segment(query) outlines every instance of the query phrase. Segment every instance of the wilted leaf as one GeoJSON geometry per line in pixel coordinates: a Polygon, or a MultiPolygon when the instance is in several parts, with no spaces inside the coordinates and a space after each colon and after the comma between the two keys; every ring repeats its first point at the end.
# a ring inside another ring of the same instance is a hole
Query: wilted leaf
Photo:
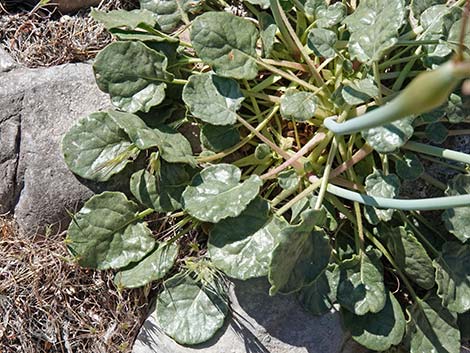
{"type": "Polygon", "coordinates": [[[225,293],[220,293],[212,287],[197,282],[189,276],[176,275],[176,276],[164,282],[164,290],[158,295],[155,313],[159,323],[164,332],[180,344],[192,345],[202,343],[210,339],[222,326],[228,311],[228,305],[225,293]]]}
{"type": "Polygon", "coordinates": [[[155,243],[151,232],[138,216],[139,208],[137,204],[128,200],[124,194],[117,192],[105,192],[89,199],[78,213],[76,213],[67,231],[69,241],[68,245],[81,266],[100,269],[119,268],[126,266],[132,262],[137,262],[153,249],[155,243]]]}
{"type": "Polygon", "coordinates": [[[346,310],[342,311],[345,326],[351,333],[354,340],[366,347],[375,351],[383,351],[388,349],[393,345],[398,345],[402,340],[405,330],[406,321],[400,305],[393,295],[389,291],[384,308],[380,311],[376,313],[368,313],[362,316],[356,315],[346,310]]]}
{"type": "Polygon", "coordinates": [[[250,21],[236,16],[226,12],[207,12],[197,17],[192,24],[191,39],[194,48],[198,56],[206,63],[212,66],[214,70],[218,75],[238,79],[253,79],[257,75],[258,69],[254,58],[256,57],[256,42],[258,37],[258,33],[254,24],[250,21]]]}
{"type": "Polygon", "coordinates": [[[113,175],[122,171],[127,164],[134,158],[136,158],[139,152],[132,143],[125,131],[111,119],[108,113],[102,112],[97,112],[79,120],[65,135],[62,142],[62,150],[65,162],[72,172],[86,179],[101,181],[106,181],[113,175]]]}
{"type": "Polygon", "coordinates": [[[228,78],[224,78],[211,73],[205,73],[197,75],[191,75],[183,90],[183,100],[193,115],[198,118],[212,125],[229,125],[234,124],[237,120],[237,116],[236,111],[240,108],[244,98],[240,90],[239,84],[234,80],[228,78]]]}
{"type": "Polygon", "coordinates": [[[167,58],[162,54],[149,48],[141,42],[127,41],[119,41],[110,44],[98,54],[93,65],[97,84],[100,89],[105,92],[110,94],[112,103],[122,110],[132,113],[139,111],[148,112],[152,107],[161,103],[165,97],[166,82],[171,82],[174,76],[166,70],[167,66],[167,58]]]}
{"type": "Polygon", "coordinates": [[[134,288],[141,287],[153,281],[161,279],[166,275],[173,266],[177,256],[179,248],[175,243],[170,244],[166,243],[158,242],[152,253],[131,268],[126,270],[121,271],[116,274],[114,281],[117,286],[127,288],[134,288]]]}
{"type": "Polygon", "coordinates": [[[470,245],[463,245],[456,242],[446,242],[443,246],[440,256],[434,260],[433,264],[436,269],[436,282],[438,286],[437,294],[442,300],[442,305],[452,312],[463,313],[470,310],[470,245]]]}
{"type": "Polygon", "coordinates": [[[208,249],[210,257],[213,263],[226,274],[231,277],[244,280],[250,278],[264,276],[268,274],[268,268],[271,258],[272,251],[278,242],[280,230],[288,224],[284,221],[275,217],[268,217],[269,207],[267,202],[261,198],[257,198],[249,204],[247,208],[237,217],[224,219],[215,225],[210,234],[208,245],[208,249]]]}
{"type": "Polygon", "coordinates": [[[262,184],[262,180],[257,175],[253,175],[240,184],[241,173],[240,169],[233,165],[227,164],[218,164],[206,168],[197,175],[183,193],[183,204],[185,210],[194,217],[202,221],[216,223],[225,218],[238,216],[257,195],[262,184]]]}

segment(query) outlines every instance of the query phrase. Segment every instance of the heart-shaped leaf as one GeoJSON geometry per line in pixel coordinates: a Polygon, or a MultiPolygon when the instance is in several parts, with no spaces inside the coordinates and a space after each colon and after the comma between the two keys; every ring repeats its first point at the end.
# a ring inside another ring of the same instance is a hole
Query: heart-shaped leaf
{"type": "Polygon", "coordinates": [[[286,227],[281,231],[280,240],[273,252],[268,276],[271,287],[269,293],[273,295],[280,291],[284,293],[292,293],[314,282],[323,272],[328,264],[331,252],[328,236],[321,230],[314,230],[315,225],[324,223],[326,217],[324,210],[306,210],[301,215],[301,221],[299,224],[286,227]]]}
{"type": "Polygon", "coordinates": [[[149,255],[134,266],[132,268],[118,272],[115,277],[114,282],[118,287],[131,288],[141,287],[149,283],[163,278],[173,266],[178,254],[179,247],[173,243],[171,244],[158,242],[155,249],[149,255]]]}
{"type": "Polygon", "coordinates": [[[337,300],[343,307],[357,315],[364,315],[368,313],[379,313],[384,307],[386,302],[387,296],[385,289],[383,275],[383,267],[377,252],[372,250],[354,256],[350,259],[343,261],[340,266],[341,273],[337,296],[337,300]]]}
{"type": "MultiPolygon", "coordinates": [[[[467,242],[470,238],[470,207],[460,207],[462,208],[447,209],[442,215],[447,230],[453,234],[463,243],[467,242]]],[[[470,175],[458,175],[449,182],[447,191],[445,191],[446,195],[450,196],[470,194],[470,175]]]]}
{"type": "Polygon", "coordinates": [[[97,84],[100,89],[105,92],[110,94],[112,103],[117,107],[122,110],[133,113],[139,111],[148,112],[152,107],[161,103],[165,97],[166,83],[173,81],[173,75],[166,70],[167,66],[167,58],[163,54],[151,49],[142,43],[133,41],[118,41],[109,45],[98,54],[93,65],[97,84]]]}
{"type": "Polygon", "coordinates": [[[139,151],[132,143],[129,137],[123,129],[105,112],[97,112],[79,120],[65,135],[62,141],[62,150],[66,164],[72,172],[86,179],[101,181],[107,181],[111,176],[120,172],[131,160],[136,158],[139,151]]]}
{"type": "Polygon", "coordinates": [[[198,56],[206,63],[212,66],[215,72],[220,76],[238,79],[254,79],[258,71],[256,61],[256,42],[258,37],[258,33],[254,24],[250,21],[236,16],[226,12],[207,12],[197,17],[192,24],[191,37],[191,41],[198,56]]]}
{"type": "Polygon", "coordinates": [[[334,47],[338,39],[336,33],[330,30],[325,29],[321,28],[314,28],[309,31],[308,37],[308,47],[313,51],[316,56],[327,58],[333,58],[336,54],[335,47],[334,47]]]}
{"type": "Polygon", "coordinates": [[[183,90],[183,100],[193,115],[198,118],[212,125],[233,125],[237,120],[237,116],[236,111],[240,108],[244,98],[236,81],[228,78],[221,77],[211,73],[205,73],[197,75],[191,75],[183,90]]]}
{"type": "Polygon", "coordinates": [[[342,311],[345,326],[351,333],[354,340],[371,350],[378,351],[384,351],[388,349],[393,345],[398,345],[402,340],[405,330],[406,322],[403,312],[399,303],[391,293],[388,293],[385,305],[383,309],[376,313],[368,313],[362,316],[356,315],[346,310],[342,311]]]}
{"type": "Polygon", "coordinates": [[[345,18],[347,13],[347,9],[345,5],[341,2],[337,2],[329,6],[320,6],[316,8],[315,15],[316,19],[316,24],[318,28],[331,28],[339,24],[345,18]]]}
{"type": "Polygon", "coordinates": [[[176,275],[176,276],[164,282],[164,290],[158,295],[155,313],[159,323],[164,332],[180,344],[192,345],[202,343],[210,339],[223,324],[228,311],[228,305],[225,293],[220,293],[211,286],[203,285],[197,282],[187,275],[186,276],[176,275]]]}
{"type": "Polygon", "coordinates": [[[184,208],[190,215],[202,221],[216,223],[225,218],[238,216],[257,195],[262,184],[262,180],[257,175],[253,175],[240,184],[241,173],[240,169],[233,165],[227,164],[218,164],[206,168],[199,173],[193,180],[191,185],[187,187],[182,196],[184,208]]]}
{"type": "Polygon", "coordinates": [[[463,313],[470,310],[470,245],[463,245],[456,242],[446,242],[443,246],[440,256],[434,260],[433,264],[436,269],[436,282],[438,286],[437,294],[442,300],[442,305],[452,312],[463,313]]]}
{"type": "Polygon", "coordinates": [[[362,131],[362,135],[366,142],[374,148],[374,150],[380,153],[391,153],[397,150],[407,142],[414,132],[412,124],[413,118],[405,118],[383,126],[377,127],[362,131]]]}
{"type": "Polygon", "coordinates": [[[301,304],[304,308],[314,315],[322,315],[328,312],[332,309],[335,302],[340,273],[338,267],[330,265],[309,285],[304,287],[299,291],[299,295],[298,297],[301,304]]]}
{"type": "Polygon", "coordinates": [[[103,24],[107,30],[118,28],[123,28],[127,30],[133,30],[140,26],[138,25],[145,24],[154,27],[156,23],[157,19],[155,15],[151,12],[145,9],[128,11],[126,10],[115,10],[107,12],[102,11],[92,8],[91,13],[92,18],[97,21],[103,24]]]}
{"type": "Polygon", "coordinates": [[[441,306],[440,301],[437,297],[430,297],[424,301],[420,300],[411,307],[410,314],[410,319],[407,325],[407,334],[409,335],[410,347],[410,353],[427,353],[431,352],[440,353],[460,353],[460,333],[457,324],[456,315],[441,306]]]}
{"type": "Polygon", "coordinates": [[[128,200],[124,194],[117,192],[105,192],[89,199],[78,213],[76,213],[68,229],[68,247],[77,258],[80,266],[99,269],[120,268],[126,266],[132,262],[137,262],[153,249],[155,242],[150,231],[138,215],[139,211],[138,205],[128,200]]]}
{"type": "Polygon", "coordinates": [[[317,99],[314,93],[306,92],[301,92],[294,89],[289,89],[281,98],[281,102],[280,109],[281,115],[284,119],[303,122],[308,120],[312,118],[316,110],[317,104],[317,99]]]}
{"type": "Polygon", "coordinates": [[[163,32],[170,32],[182,21],[187,20],[188,14],[197,12],[200,8],[201,2],[200,0],[140,0],[140,5],[142,9],[145,9],[155,13],[158,24],[163,32]]]}
{"type": "Polygon", "coordinates": [[[275,217],[269,218],[268,214],[269,210],[269,206],[267,202],[261,198],[257,198],[249,204],[247,208],[237,217],[224,219],[215,225],[210,234],[208,245],[208,249],[212,262],[227,275],[234,278],[244,280],[250,278],[264,276],[268,274],[268,268],[271,258],[272,251],[278,242],[281,229],[287,225],[285,221],[275,217]]]}
{"type": "MultiPolygon", "coordinates": [[[[396,175],[392,174],[385,175],[382,171],[375,169],[373,173],[367,176],[365,182],[365,189],[368,195],[387,198],[395,198],[399,193],[400,183],[399,179],[396,175]]],[[[394,209],[377,209],[370,206],[365,206],[365,218],[372,224],[377,224],[381,221],[390,221],[393,215],[394,209]]]]}
{"type": "Polygon", "coordinates": [[[397,42],[398,32],[405,20],[406,11],[405,6],[405,1],[401,0],[366,0],[360,2],[355,11],[344,20],[351,34],[348,45],[351,57],[356,59],[364,63],[369,63],[380,60],[387,49],[391,47],[397,42]]]}

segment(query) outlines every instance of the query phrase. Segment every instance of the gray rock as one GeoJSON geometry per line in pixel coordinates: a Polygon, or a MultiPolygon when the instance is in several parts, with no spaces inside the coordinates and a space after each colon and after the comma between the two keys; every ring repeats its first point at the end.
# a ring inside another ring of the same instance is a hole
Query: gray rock
{"type": "Polygon", "coordinates": [[[18,65],[4,49],[0,47],[0,73],[3,72],[7,72],[17,67],[18,65]]]}
{"type": "Polygon", "coordinates": [[[13,212],[20,227],[23,231],[33,232],[40,227],[52,224],[62,225],[62,230],[69,222],[67,210],[75,211],[80,204],[94,193],[79,181],[68,169],[63,160],[60,149],[60,142],[64,134],[79,118],[95,111],[110,107],[109,98],[97,88],[90,64],[70,64],[62,66],[40,69],[18,69],[0,74],[0,105],[2,109],[0,113],[0,213],[13,212]]]}
{"type": "Polygon", "coordinates": [[[333,353],[352,352],[346,350],[349,342],[341,326],[339,314],[333,313],[318,317],[313,316],[303,310],[297,302],[294,296],[284,296],[280,295],[272,297],[268,295],[268,285],[266,279],[258,279],[246,281],[236,281],[230,295],[232,303],[232,314],[219,334],[208,343],[192,348],[181,346],[165,335],[158,326],[156,318],[152,315],[146,320],[136,341],[132,353],[281,353],[333,353]]]}

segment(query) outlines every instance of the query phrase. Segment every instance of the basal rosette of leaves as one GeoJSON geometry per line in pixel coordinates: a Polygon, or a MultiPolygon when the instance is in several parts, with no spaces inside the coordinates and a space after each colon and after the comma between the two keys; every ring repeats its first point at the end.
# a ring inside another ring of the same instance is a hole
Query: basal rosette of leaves
{"type": "Polygon", "coordinates": [[[326,1],[322,0],[251,0],[233,5],[223,1],[141,0],[141,10],[92,13],[117,39],[98,54],[93,66],[99,88],[109,94],[115,109],[85,116],[64,136],[62,148],[67,167],[84,179],[129,186],[120,191],[110,190],[92,197],[72,219],[67,238],[69,249],[83,267],[117,270],[115,283],[124,289],[150,285],[153,281],[163,282],[154,314],[163,330],[179,343],[191,345],[209,340],[223,324],[230,308],[224,276],[241,280],[266,276],[271,285],[270,293],[293,293],[312,315],[339,309],[353,338],[368,349],[391,352],[400,347],[411,353],[459,353],[470,308],[470,194],[469,155],[439,146],[456,136],[469,134],[469,101],[461,88],[462,79],[469,76],[470,36],[462,36],[465,1],[401,0],[326,1]],[[429,199],[418,200],[400,190],[403,184],[426,188],[429,199]],[[450,171],[448,180],[437,180],[431,171],[439,166],[450,171]],[[351,124],[368,128],[347,132],[351,124]]]}

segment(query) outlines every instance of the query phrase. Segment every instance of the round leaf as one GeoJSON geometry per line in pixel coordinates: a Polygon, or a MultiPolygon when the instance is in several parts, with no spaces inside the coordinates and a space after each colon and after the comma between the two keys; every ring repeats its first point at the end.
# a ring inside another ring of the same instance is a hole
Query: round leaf
{"type": "Polygon", "coordinates": [[[281,104],[280,109],[281,115],[284,119],[296,121],[306,121],[312,118],[315,112],[317,104],[317,100],[315,94],[307,92],[300,92],[296,90],[287,90],[285,94],[281,98],[281,104]]]}
{"type": "Polygon", "coordinates": [[[131,113],[139,111],[148,112],[152,107],[161,103],[165,97],[166,82],[171,82],[173,79],[173,75],[166,71],[167,63],[167,58],[162,54],[149,48],[141,42],[127,41],[119,41],[109,45],[98,54],[93,65],[97,84],[102,91],[109,93],[113,104],[120,109],[131,113]]]}
{"type": "Polygon", "coordinates": [[[148,256],[133,267],[129,269],[117,273],[114,280],[115,284],[120,287],[131,288],[141,287],[153,281],[159,280],[165,276],[173,266],[178,254],[178,247],[176,244],[158,243],[156,249],[148,256]]]}
{"type": "MultiPolygon", "coordinates": [[[[460,207],[462,208],[447,209],[442,215],[447,230],[453,234],[463,243],[464,243],[470,239],[470,207],[460,207]]],[[[470,175],[457,175],[448,183],[448,189],[444,192],[449,196],[470,194],[470,175]]]]}
{"type": "Polygon", "coordinates": [[[371,350],[378,351],[384,351],[388,349],[393,345],[398,345],[402,340],[405,330],[406,321],[399,303],[391,293],[388,293],[386,302],[384,308],[380,311],[376,313],[370,313],[360,316],[354,314],[346,310],[343,311],[343,315],[345,327],[350,331],[354,340],[371,350]]]}
{"type": "MultiPolygon", "coordinates": [[[[365,184],[365,189],[368,195],[387,198],[394,198],[399,194],[400,182],[397,176],[393,174],[385,175],[381,170],[374,170],[374,172],[366,177],[365,184]]],[[[377,224],[381,221],[390,221],[393,215],[394,209],[377,209],[370,206],[365,206],[365,216],[368,221],[373,224],[377,224]]]]}
{"type": "Polygon", "coordinates": [[[244,98],[240,90],[238,83],[234,80],[218,76],[211,73],[206,73],[198,75],[191,75],[183,90],[183,100],[193,115],[202,120],[213,125],[233,125],[237,120],[237,116],[236,111],[239,109],[244,98]]]}
{"type": "Polygon", "coordinates": [[[448,131],[444,124],[443,124],[439,122],[435,122],[426,126],[425,133],[427,138],[432,142],[438,144],[442,143],[447,139],[448,135],[448,131]]]}
{"type": "Polygon", "coordinates": [[[86,179],[101,181],[106,181],[113,175],[123,170],[126,165],[130,162],[130,158],[136,158],[138,151],[133,150],[133,144],[124,130],[112,120],[108,113],[102,112],[98,112],[81,119],[65,134],[62,143],[62,150],[66,164],[72,172],[86,179]]]}
{"type": "Polygon", "coordinates": [[[314,28],[309,31],[308,37],[308,47],[313,51],[316,56],[327,58],[332,58],[337,54],[334,47],[337,41],[337,36],[335,32],[326,29],[320,28],[314,28]]]}
{"type": "Polygon", "coordinates": [[[339,24],[345,18],[347,13],[347,9],[345,5],[341,2],[337,2],[329,6],[318,6],[315,12],[317,20],[316,23],[317,27],[322,28],[331,28],[339,24]]]}
{"type": "Polygon", "coordinates": [[[208,149],[215,152],[220,152],[233,146],[240,141],[240,134],[237,128],[233,127],[211,125],[207,124],[202,127],[200,135],[200,139],[203,146],[208,149]]]}
{"type": "Polygon", "coordinates": [[[280,232],[286,223],[277,218],[269,218],[268,214],[269,210],[269,206],[267,202],[261,198],[257,198],[249,204],[247,208],[237,217],[224,219],[215,225],[210,234],[208,245],[208,249],[212,262],[227,275],[234,278],[244,280],[250,278],[259,277],[267,275],[272,252],[278,241],[280,232]]]}
{"type": "Polygon", "coordinates": [[[215,72],[220,76],[238,79],[252,79],[256,77],[258,71],[256,61],[256,42],[258,37],[258,33],[254,24],[250,21],[226,12],[207,12],[197,17],[192,24],[191,33],[191,41],[198,56],[206,63],[212,66],[215,72]]]}
{"type": "Polygon", "coordinates": [[[437,294],[442,300],[442,305],[452,312],[463,313],[470,310],[470,245],[463,245],[456,242],[448,242],[443,245],[442,252],[438,258],[434,260],[433,264],[436,269],[436,282],[438,286],[437,294]]]}
{"type": "Polygon", "coordinates": [[[137,262],[153,249],[155,243],[151,232],[138,216],[139,208],[137,204],[128,200],[124,194],[117,192],[105,192],[89,199],[78,213],[76,213],[68,229],[68,245],[71,251],[77,258],[80,266],[99,269],[120,268],[126,266],[132,262],[137,262]]]}
{"type": "Polygon", "coordinates": [[[237,217],[257,195],[262,184],[262,180],[257,175],[253,175],[240,184],[241,173],[240,169],[233,165],[227,164],[218,164],[206,168],[198,175],[193,180],[191,185],[187,187],[182,196],[183,200],[184,208],[190,215],[202,221],[216,223],[222,219],[229,217],[237,217]]]}
{"type": "Polygon", "coordinates": [[[205,342],[211,338],[223,324],[228,311],[228,304],[224,295],[219,295],[213,288],[205,287],[198,283],[189,276],[182,277],[180,274],[164,282],[164,289],[157,298],[156,311],[155,313],[163,331],[177,342],[181,344],[193,345],[205,342]]]}
{"type": "Polygon", "coordinates": [[[405,180],[409,180],[411,181],[415,180],[424,172],[424,168],[422,164],[416,154],[409,152],[404,153],[395,163],[396,172],[398,176],[405,180]]]}
{"type": "Polygon", "coordinates": [[[383,153],[390,153],[395,151],[406,143],[413,134],[414,131],[411,118],[406,118],[386,125],[362,131],[362,135],[369,145],[373,147],[376,152],[383,153]]]}
{"type": "Polygon", "coordinates": [[[188,17],[188,13],[193,13],[199,10],[201,4],[201,0],[140,0],[141,9],[146,9],[156,14],[158,24],[163,32],[170,32],[183,20],[188,17]]]}

